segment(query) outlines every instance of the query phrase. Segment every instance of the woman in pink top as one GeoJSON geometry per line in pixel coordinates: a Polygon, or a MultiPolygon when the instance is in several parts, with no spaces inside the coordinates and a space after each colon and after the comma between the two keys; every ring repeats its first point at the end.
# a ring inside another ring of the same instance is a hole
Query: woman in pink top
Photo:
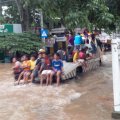
{"type": "Polygon", "coordinates": [[[87,67],[86,60],[86,50],[84,48],[80,51],[79,56],[79,60],[78,60],[80,63],[81,65],[82,63],[82,67],[83,65],[85,72],[87,67]]]}
{"type": "Polygon", "coordinates": [[[79,54],[79,59],[84,59],[85,61],[86,57],[85,49],[82,49],[79,54]]]}

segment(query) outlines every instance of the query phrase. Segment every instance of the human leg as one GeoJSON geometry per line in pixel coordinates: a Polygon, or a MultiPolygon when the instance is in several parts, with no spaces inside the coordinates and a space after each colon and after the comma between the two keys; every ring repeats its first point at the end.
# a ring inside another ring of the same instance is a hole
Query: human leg
{"type": "Polygon", "coordinates": [[[32,82],[34,78],[34,74],[32,72],[30,76],[30,81],[32,82]]]}
{"type": "Polygon", "coordinates": [[[34,70],[30,76],[30,81],[33,82],[34,78],[38,76],[38,70],[34,70]]]}
{"type": "Polygon", "coordinates": [[[60,84],[61,71],[57,71],[56,75],[57,77],[57,86],[61,85],[60,84]]]}
{"type": "Polygon", "coordinates": [[[47,74],[46,85],[47,86],[48,86],[50,79],[50,74],[47,74]]]}
{"type": "Polygon", "coordinates": [[[54,71],[50,71],[52,72],[48,74],[50,74],[50,85],[52,85],[53,77],[55,73],[54,71]]]}
{"type": "Polygon", "coordinates": [[[40,76],[40,81],[41,87],[43,85],[43,81],[47,76],[47,71],[45,70],[43,71],[42,72],[40,76]]]}
{"type": "Polygon", "coordinates": [[[41,74],[40,77],[40,85],[43,86],[43,74],[41,74]]]}
{"type": "Polygon", "coordinates": [[[20,81],[24,74],[24,70],[23,72],[21,72],[18,78],[18,86],[20,82],[20,81]]]}
{"type": "Polygon", "coordinates": [[[24,78],[24,83],[28,83],[29,77],[31,73],[29,72],[31,71],[27,71],[26,73],[25,71],[24,78]]]}

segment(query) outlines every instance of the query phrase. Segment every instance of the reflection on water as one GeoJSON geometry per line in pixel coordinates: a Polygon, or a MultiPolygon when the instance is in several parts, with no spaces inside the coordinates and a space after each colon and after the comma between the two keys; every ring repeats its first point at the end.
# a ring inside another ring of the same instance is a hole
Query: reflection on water
{"type": "MultiPolygon", "coordinates": [[[[102,67],[94,71],[92,71],[88,73],[86,73],[81,76],[76,80],[72,80],[63,84],[59,87],[54,86],[56,85],[46,87],[46,86],[42,87],[39,85],[30,84],[28,85],[24,85],[14,86],[13,83],[14,79],[13,78],[11,69],[12,65],[10,64],[0,64],[0,116],[0,120],[110,120],[111,118],[112,107],[113,101],[112,96],[112,80],[111,65],[111,61],[107,61],[105,66],[102,67]]],[[[105,58],[111,59],[109,55],[105,58]]]]}

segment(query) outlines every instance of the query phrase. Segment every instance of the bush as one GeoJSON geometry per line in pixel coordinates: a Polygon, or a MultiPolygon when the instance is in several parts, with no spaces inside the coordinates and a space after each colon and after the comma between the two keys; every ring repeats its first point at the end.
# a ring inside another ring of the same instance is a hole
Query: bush
{"type": "Polygon", "coordinates": [[[0,33],[0,49],[9,51],[13,53],[18,52],[20,52],[24,53],[22,52],[29,54],[32,52],[35,52],[36,51],[43,45],[41,40],[40,39],[36,34],[30,33],[18,33],[20,34],[11,33],[7,34],[9,33],[0,33]]]}

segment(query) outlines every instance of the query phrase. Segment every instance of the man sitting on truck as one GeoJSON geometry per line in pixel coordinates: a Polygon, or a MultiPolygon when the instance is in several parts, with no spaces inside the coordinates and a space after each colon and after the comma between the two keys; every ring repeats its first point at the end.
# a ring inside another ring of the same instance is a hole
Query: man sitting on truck
{"type": "Polygon", "coordinates": [[[34,69],[30,77],[31,77],[31,80],[29,81],[34,82],[35,77],[38,77],[39,73],[43,72],[42,71],[42,63],[44,62],[43,55],[45,52],[45,50],[44,49],[40,49],[38,55],[39,53],[37,60],[36,59],[36,64],[34,69]]]}

